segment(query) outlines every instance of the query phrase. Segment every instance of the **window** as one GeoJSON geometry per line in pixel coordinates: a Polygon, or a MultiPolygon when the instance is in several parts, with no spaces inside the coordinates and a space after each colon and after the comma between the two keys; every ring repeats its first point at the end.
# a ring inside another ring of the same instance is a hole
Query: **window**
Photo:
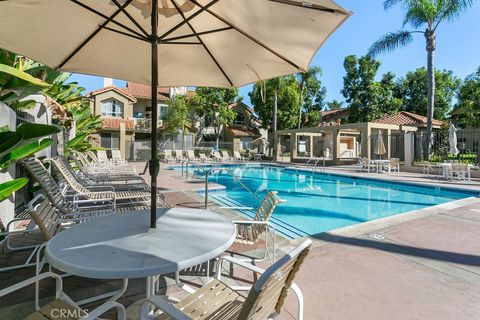
{"type": "Polygon", "coordinates": [[[233,123],[235,125],[243,126],[245,123],[245,116],[241,113],[237,113],[236,117],[233,123]]]}
{"type": "Polygon", "coordinates": [[[141,112],[135,111],[133,117],[138,119],[139,118],[143,118],[143,112],[141,112]]]}
{"type": "Polygon", "coordinates": [[[163,120],[164,119],[165,119],[167,112],[168,114],[168,108],[170,108],[166,105],[160,104],[158,105],[159,109],[158,118],[163,120]]]}
{"type": "Polygon", "coordinates": [[[102,101],[101,106],[102,116],[119,117],[123,117],[123,104],[120,102],[114,99],[109,99],[111,100],[102,101]]]}
{"type": "Polygon", "coordinates": [[[119,137],[119,133],[101,133],[100,137],[101,139],[101,147],[108,149],[119,149],[119,143],[120,141],[119,137]]]}

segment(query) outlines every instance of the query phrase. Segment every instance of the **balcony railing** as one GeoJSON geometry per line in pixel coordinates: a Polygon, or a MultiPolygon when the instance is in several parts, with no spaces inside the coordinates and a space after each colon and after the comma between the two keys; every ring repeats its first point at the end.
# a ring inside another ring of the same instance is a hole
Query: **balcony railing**
{"type": "MultiPolygon", "coordinates": [[[[135,122],[135,131],[142,132],[151,132],[152,128],[152,122],[150,118],[134,118],[135,122]]],[[[163,125],[163,120],[159,119],[158,118],[157,124],[157,128],[162,127],[163,125]]]]}

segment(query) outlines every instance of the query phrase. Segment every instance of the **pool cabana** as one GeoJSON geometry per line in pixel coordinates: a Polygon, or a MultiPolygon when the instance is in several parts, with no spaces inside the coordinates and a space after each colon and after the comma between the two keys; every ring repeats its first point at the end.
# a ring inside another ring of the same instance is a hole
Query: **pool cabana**
{"type": "Polygon", "coordinates": [[[368,122],[363,123],[341,124],[333,124],[316,127],[285,130],[281,130],[277,131],[275,136],[276,152],[275,157],[284,161],[297,162],[307,162],[312,159],[323,157],[327,159],[329,164],[333,165],[348,164],[360,157],[365,157],[370,159],[374,159],[378,157],[374,150],[376,144],[379,131],[381,131],[386,149],[386,153],[382,156],[385,158],[397,157],[402,159],[404,155],[404,136],[409,132],[414,132],[418,130],[418,127],[368,122]]]}

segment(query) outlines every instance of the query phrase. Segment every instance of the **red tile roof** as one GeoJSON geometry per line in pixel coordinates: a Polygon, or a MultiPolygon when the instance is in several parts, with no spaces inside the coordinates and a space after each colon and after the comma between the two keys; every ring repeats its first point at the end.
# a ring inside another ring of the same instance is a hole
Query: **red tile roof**
{"type": "Polygon", "coordinates": [[[110,86],[89,92],[86,96],[89,97],[111,90],[112,90],[126,97],[132,101],[132,102],[136,102],[137,101],[135,97],[128,92],[123,89],[118,88],[114,86],[110,86]]]}
{"type": "Polygon", "coordinates": [[[322,111],[322,121],[329,122],[334,122],[338,119],[341,119],[347,117],[349,112],[348,108],[342,108],[340,109],[330,110],[322,111]]]}
{"type": "MultiPolygon", "coordinates": [[[[389,124],[398,125],[427,125],[427,117],[423,116],[414,113],[403,111],[401,111],[394,114],[387,115],[379,119],[372,121],[375,123],[389,124]]],[[[443,126],[444,122],[434,119],[432,123],[435,126],[443,126]]]]}
{"type": "Polygon", "coordinates": [[[127,131],[133,131],[135,127],[135,123],[134,120],[118,118],[102,118],[102,128],[104,129],[108,129],[119,130],[120,126],[120,123],[125,123],[126,132],[127,131]]]}
{"type": "MultiPolygon", "coordinates": [[[[151,88],[149,85],[141,84],[133,82],[127,82],[127,87],[123,88],[123,90],[127,92],[131,95],[137,98],[150,99],[151,97],[151,88]]],[[[170,95],[170,88],[168,87],[158,87],[157,94],[158,99],[165,100],[169,99],[170,95]]]]}
{"type": "Polygon", "coordinates": [[[225,128],[230,134],[236,137],[255,137],[260,136],[258,129],[246,126],[227,125],[225,128]]]}

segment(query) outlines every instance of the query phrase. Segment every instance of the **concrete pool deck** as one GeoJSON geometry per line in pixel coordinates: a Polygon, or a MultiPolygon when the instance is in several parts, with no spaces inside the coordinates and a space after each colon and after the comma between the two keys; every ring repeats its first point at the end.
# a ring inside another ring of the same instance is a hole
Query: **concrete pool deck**
{"type": "MultiPolygon", "coordinates": [[[[356,225],[313,236],[314,245],[295,282],[300,286],[305,299],[305,319],[333,319],[337,320],[364,319],[479,319],[480,311],[480,198],[472,197],[408,213],[356,225]]],[[[158,182],[169,203],[176,206],[203,206],[202,196],[190,190],[204,187],[199,180],[181,178],[179,172],[162,169],[158,182]]],[[[65,281],[68,292],[74,296],[85,297],[118,288],[118,282],[92,280],[69,276],[65,281]]],[[[0,299],[0,319],[12,319],[32,309],[33,287],[8,300],[0,299]]],[[[29,269],[0,273],[0,289],[33,275],[34,269],[29,269]]],[[[142,298],[143,280],[132,281],[128,294],[119,301],[127,306],[142,298]]],[[[406,179],[410,182],[429,182],[417,174],[402,173],[398,175],[377,175],[391,181],[395,179],[406,179]]],[[[235,269],[227,281],[235,283],[250,283],[253,274],[235,269]]],[[[162,279],[161,293],[181,296],[169,275],[162,279]]],[[[290,296],[279,319],[294,319],[296,308],[295,300],[290,296]]],[[[291,241],[282,241],[279,248],[283,252],[287,251],[302,239],[291,241]]],[[[348,171],[352,168],[328,168],[333,173],[363,174],[348,171]]],[[[42,286],[42,293],[47,296],[54,290],[50,282],[42,286]]],[[[20,253],[0,256],[0,262],[19,258],[20,253]]],[[[480,190],[480,182],[473,181],[465,185],[470,190],[480,190]]],[[[194,284],[199,282],[199,276],[186,274],[183,278],[194,284]]],[[[437,186],[445,186],[450,183],[436,181],[437,186]]]]}

